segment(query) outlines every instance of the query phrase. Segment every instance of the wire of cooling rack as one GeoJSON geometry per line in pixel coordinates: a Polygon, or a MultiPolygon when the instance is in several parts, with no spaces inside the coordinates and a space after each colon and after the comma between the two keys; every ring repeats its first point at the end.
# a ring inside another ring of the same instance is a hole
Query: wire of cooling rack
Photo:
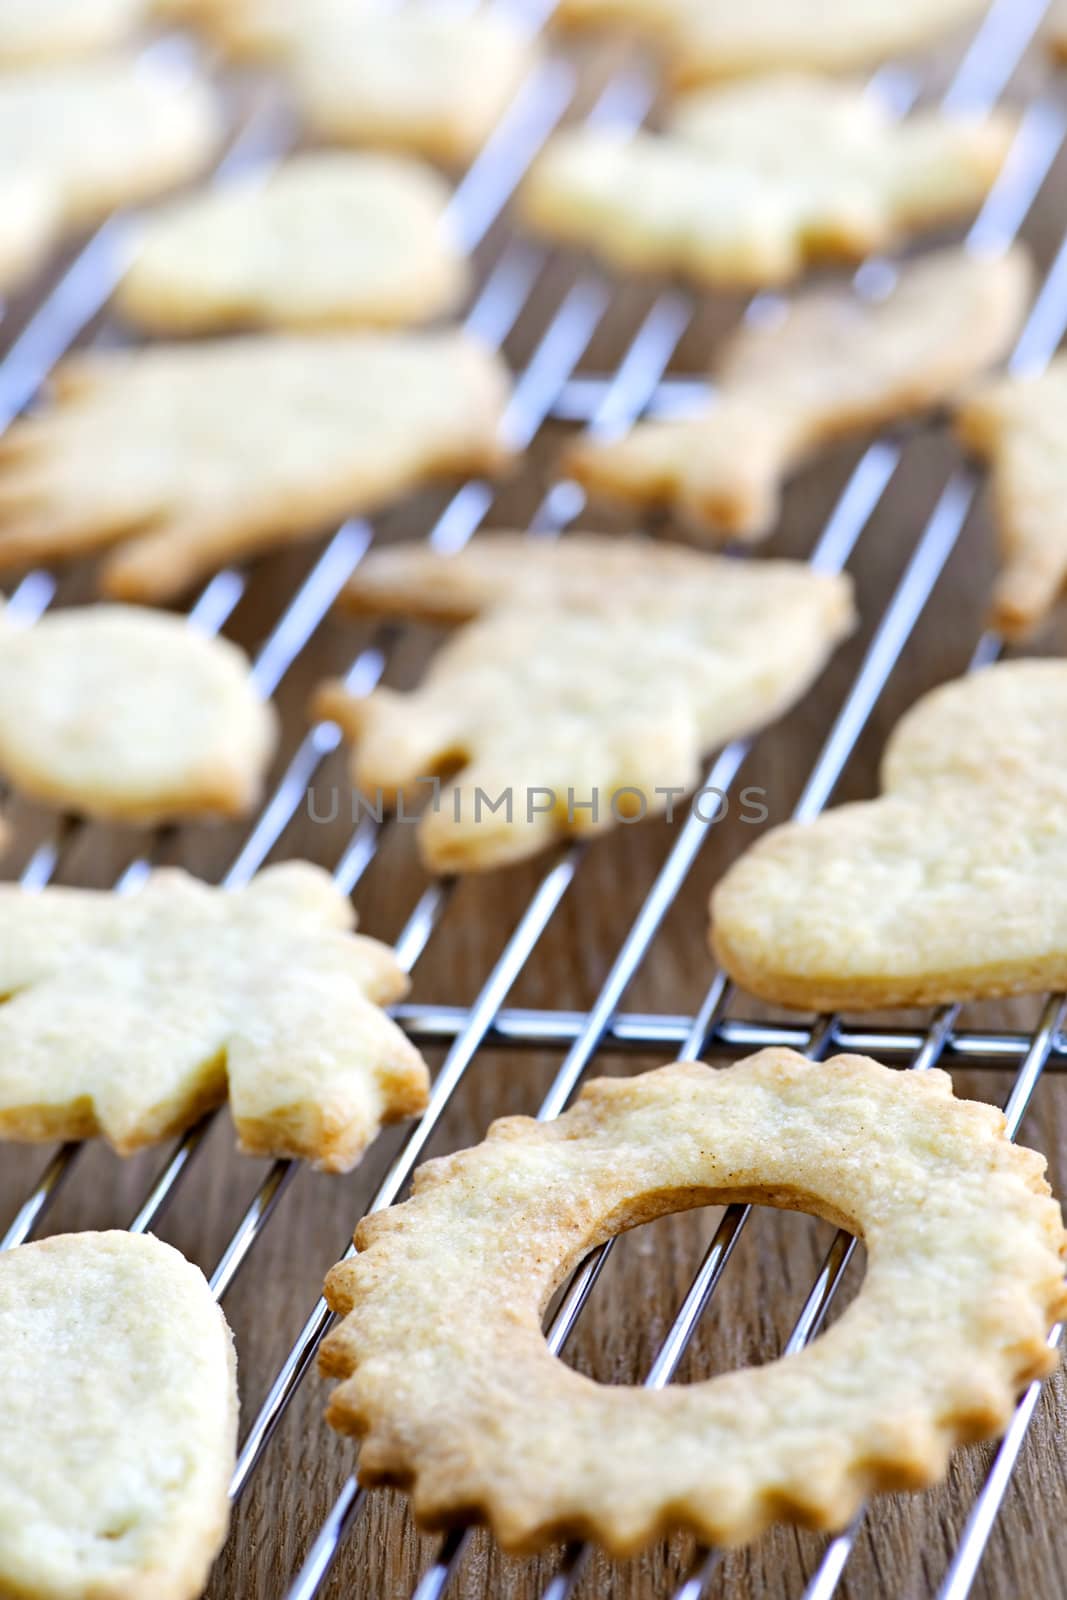
{"type": "MultiPolygon", "coordinates": [[[[693,818],[682,829],[590,1013],[507,1011],[503,1003],[580,868],[584,849],[572,846],[549,868],[471,1008],[407,1006],[397,1012],[414,1037],[451,1042],[425,1114],[386,1175],[371,1208],[389,1204],[399,1195],[476,1053],[485,1043],[558,1044],[568,1052],[540,1114],[558,1114],[598,1050],[669,1047],[683,1054],[788,1042],[815,1055],[834,1045],[930,1065],[938,1058],[1018,1064],[1018,1117],[1047,1061],[1062,1066],[1067,1052],[1050,1005],[1037,1035],[965,1032],[944,1012],[929,1031],[848,1029],[828,1018],[809,1025],[752,1023],[724,1015],[731,995],[720,977],[696,1017],[628,1017],[617,1010],[707,835],[693,818]]],[[[549,414],[566,408],[602,432],[627,425],[666,391],[661,376],[690,317],[687,297],[672,293],[657,300],[614,375],[583,388],[571,375],[611,299],[600,274],[585,273],[556,307],[516,388],[506,423],[515,444],[527,444],[549,414]]],[[[974,486],[967,473],[950,483],[921,537],[804,792],[802,815],[824,806],[964,523],[974,486]]],[[[0,426],[32,397],[54,363],[96,318],[121,271],[126,223],[114,218],[90,241],[0,365],[0,426]]],[[[483,237],[541,143],[565,112],[575,84],[568,67],[551,60],[538,71],[456,193],[452,221],[468,248],[483,237]]],[[[353,520],[337,532],[255,658],[256,684],[270,695],[302,651],[373,537],[369,523],[353,520]]],[[[972,243],[1004,246],[1020,227],[1063,140],[1063,121],[1052,107],[1038,104],[1026,114],[1008,167],[972,234],[972,243]]],[[[979,111],[997,100],[1044,11],[1044,0],[997,0],[952,82],[946,104],[979,111]]],[[[309,731],[223,880],[242,884],[260,866],[305,797],[313,772],[340,740],[331,724],[309,731]]],[[[811,558],[826,571],[844,566],[894,475],[901,452],[885,441],[865,452],[811,558]]],[[[543,252],[511,242],[496,261],[466,324],[494,346],[505,339],[541,274],[543,252]]],[[[331,1319],[322,1301],[314,1309],[244,1439],[232,1487],[235,1500],[250,1480],[331,1319]]],[[[648,1381],[668,1382],[726,1265],[744,1219],[736,1215],[712,1244],[648,1381]]],[[[260,1184],[210,1278],[221,1299],[269,1221],[296,1169],[278,1161],[260,1184]]],[[[321,1531],[289,1595],[304,1600],[316,1593],[364,1499],[350,1481],[321,1531]]],[[[1017,356],[1042,356],[1058,338],[1067,305],[1067,242],[1038,299],[1017,356]]],[[[458,491],[427,536],[438,550],[456,550],[471,536],[493,503],[490,487],[475,482],[458,491]]],[[[179,1141],[129,1225],[136,1232],[154,1225],[202,1147],[206,1122],[179,1141]]],[[[32,1235],[72,1168],[79,1146],[59,1148],[0,1242],[5,1247],[32,1235]]],[[[410,969],[424,950],[450,897],[449,883],[434,883],[422,894],[396,944],[401,964],[410,969]]],[[[213,632],[223,626],[243,593],[243,575],[226,571],[209,583],[189,615],[193,624],[213,632]]],[[[951,1600],[964,1596],[999,1502],[986,1488],[961,1543],[951,1600]]],[[[624,73],[612,81],[590,116],[640,122],[651,94],[645,78],[624,73]]],[[[600,1253],[581,1268],[547,1336],[560,1350],[591,1294],[606,1255],[600,1253]]],[[[376,853],[381,828],[365,817],[334,868],[338,883],[350,892],[376,853]]],[[[77,828],[75,819],[62,819],[54,836],[33,855],[22,879],[29,888],[49,882],[77,828]]],[[[557,484],[548,494],[532,523],[537,531],[560,531],[584,504],[575,484],[557,484]]],[[[349,687],[365,691],[379,681],[393,635],[384,628],[348,670],[349,687]]],[[[286,143],[270,125],[244,130],[227,162],[270,161],[286,143]]],[[[462,1557],[465,1536],[447,1540],[416,1591],[421,1600],[442,1593],[462,1557]]],[[[10,603],[29,620],[51,603],[52,581],[40,572],[23,581],[10,603]]],[[[825,1266],[797,1328],[813,1338],[838,1278],[825,1266]]],[[[744,762],[748,747],[738,744],[721,753],[708,776],[709,785],[727,790],[744,762]]],[[[558,1600],[569,1591],[582,1559],[573,1551],[548,1591],[558,1600]]],[[[148,869],[160,840],[126,869],[118,887],[131,889],[148,869]]],[[[712,1554],[679,1592],[694,1600],[714,1568],[712,1554]]],[[[1016,1421],[998,1456],[1020,1446],[1026,1423],[1016,1421]]]]}
{"type": "MultiPolygon", "coordinates": [[[[566,1050],[583,1031],[588,1012],[503,1007],[486,1034],[486,1045],[508,1049],[566,1050]]],[[[651,1053],[681,1046],[693,1033],[695,1017],[681,1014],[616,1012],[605,1027],[598,1053],[651,1053]]],[[[713,1028],[707,1046],[719,1055],[746,1054],[772,1046],[803,1050],[810,1038],[811,1026],[795,1022],[755,1021],[724,1016],[713,1028]]],[[[1032,1037],[1024,1032],[951,1029],[943,1053],[969,1068],[1004,1070],[1028,1053],[1032,1037]]],[[[457,1036],[468,1013],[464,1007],[424,1003],[395,1005],[391,1013],[414,1043],[447,1044],[457,1036]]],[[[903,1027],[865,1028],[841,1024],[836,1031],[837,1046],[845,1052],[869,1054],[893,1060],[912,1056],[922,1043],[924,1033],[903,1027]]],[[[1058,1034],[1052,1042],[1047,1070],[1060,1071],[1067,1069],[1067,1040],[1058,1034]]]]}

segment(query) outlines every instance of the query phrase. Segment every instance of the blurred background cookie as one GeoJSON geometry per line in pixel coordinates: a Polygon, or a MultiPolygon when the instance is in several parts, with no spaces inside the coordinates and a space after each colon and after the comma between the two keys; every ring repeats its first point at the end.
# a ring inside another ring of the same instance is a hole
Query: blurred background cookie
{"type": "Polygon", "coordinates": [[[450,189],[432,168],[402,156],[367,152],[319,152],[295,157],[264,177],[256,172],[153,210],[142,223],[133,260],[118,290],[117,308],[126,319],[158,333],[210,331],[242,324],[288,328],[390,326],[417,323],[454,309],[466,290],[467,270],[446,218],[450,189]]]}

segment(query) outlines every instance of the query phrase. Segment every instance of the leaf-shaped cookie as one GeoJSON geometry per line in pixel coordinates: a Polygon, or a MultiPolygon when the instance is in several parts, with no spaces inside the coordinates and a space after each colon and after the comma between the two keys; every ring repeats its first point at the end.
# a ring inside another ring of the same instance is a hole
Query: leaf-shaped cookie
{"type": "Polygon", "coordinates": [[[744,5],[735,0],[562,0],[558,15],[565,25],[629,22],[645,30],[664,48],[673,82],[679,86],[788,69],[832,71],[869,67],[931,41],[943,32],[980,16],[990,0],[750,0],[744,5]]]}
{"type": "Polygon", "coordinates": [[[883,797],[832,809],[813,823],[791,823],[769,832],[728,871],[711,898],[714,954],[737,984],[762,998],[811,1011],[859,1010],[1056,990],[1067,986],[1067,825],[1067,768],[1055,757],[1067,696],[1067,662],[1029,662],[1000,665],[932,692],[905,717],[886,749],[883,797]]]}
{"type": "Polygon", "coordinates": [[[643,422],[614,440],[583,440],[567,452],[566,469],[588,489],[640,505],[669,502],[685,521],[710,538],[760,538],[772,530],[779,516],[782,481],[814,450],[848,432],[868,429],[913,414],[945,400],[1007,352],[1022,320],[1031,282],[1030,260],[1021,249],[996,258],[950,249],[903,266],[888,296],[870,301],[843,289],[820,289],[797,295],[779,320],[746,322],[728,347],[715,375],[718,395],[703,415],[643,422]]]}
{"type": "Polygon", "coordinates": [[[442,6],[419,0],[395,7],[386,0],[228,0],[225,5],[197,6],[209,31],[232,55],[271,58],[286,72],[306,123],[324,139],[341,143],[390,147],[422,153],[446,163],[466,163],[476,154],[515,95],[534,58],[536,46],[499,8],[442,6]]]}
{"type": "Polygon", "coordinates": [[[1046,619],[1067,584],[1067,357],[1059,357],[1042,375],[996,379],[967,398],[958,416],[959,430],[964,443],[992,465],[992,482],[1003,567],[994,590],[990,622],[995,629],[1012,640],[1026,635],[1046,619]]]}
{"type": "Polygon", "coordinates": [[[238,1406],[233,1338],[201,1272],[171,1247],[150,1236],[116,1232],[58,1235],[0,1254],[0,1404],[5,1422],[0,1453],[0,1592],[36,1600],[196,1600],[227,1531],[229,1480],[235,1457],[238,1406]]]}
{"type": "Polygon", "coordinates": [[[123,1155],[178,1132],[228,1097],[241,1148],[251,1154],[303,1157],[323,1171],[347,1171],[386,1122],[414,1114],[425,1104],[428,1073],[417,1052],[379,1008],[404,994],[407,981],[387,945],[350,933],[355,919],[349,902],[325,872],[304,862],[291,862],[262,871],[247,888],[229,891],[205,886],[175,869],[153,873],[142,890],[128,895],[55,887],[37,894],[0,886],[0,1027],[0,1136],[31,1141],[101,1135],[123,1155]]]}
{"type": "Polygon", "coordinates": [[[0,29],[0,64],[4,69],[90,54],[119,43],[152,11],[151,0],[4,0],[0,29]]]}
{"type": "Polygon", "coordinates": [[[202,814],[243,815],[256,804],[276,736],[274,711],[256,694],[245,655],[229,641],[204,635],[176,616],[132,607],[102,605],[48,613],[32,627],[16,626],[0,609],[0,773],[27,794],[90,816],[129,822],[154,823],[202,814]]]}
{"type": "Polygon", "coordinates": [[[0,564],[10,565],[121,546],[104,568],[103,588],[122,599],[159,601],[174,595],[225,563],[312,534],[350,514],[370,511],[438,474],[494,469],[503,457],[498,431],[508,389],[502,364],[464,334],[449,332],[422,334],[353,334],[259,337],[96,353],[72,358],[57,369],[52,404],[15,424],[0,443],[0,564]]]}
{"type": "Polygon", "coordinates": [[[985,196],[1004,162],[1013,134],[1012,120],[998,115],[983,119],[923,111],[898,124],[874,96],[852,85],[798,75],[781,75],[730,88],[691,94],[676,101],[665,135],[586,129],[559,134],[537,161],[522,193],[527,220],[549,236],[589,247],[621,270],[679,271],[709,285],[752,287],[787,282],[817,259],[862,257],[918,230],[972,213],[985,196]]]}
{"type": "Polygon", "coordinates": [[[176,332],[209,331],[245,322],[293,328],[387,326],[418,322],[454,307],[466,286],[466,264],[446,228],[444,213],[450,191],[435,171],[408,158],[363,152],[319,152],[296,157],[268,177],[255,173],[154,210],[140,235],[136,255],[117,293],[122,315],[150,329],[176,332]]]}
{"type": "Polygon", "coordinates": [[[356,739],[353,782],[374,800],[421,792],[418,781],[462,769],[419,822],[419,848],[432,871],[483,870],[533,854],[563,836],[588,834],[669,807],[699,782],[701,754],[774,719],[802,695],[853,623],[850,581],[789,563],[744,564],[638,540],[613,541],[575,536],[556,544],[499,534],[477,539],[456,556],[443,557],[421,547],[384,551],[362,564],[348,594],[357,608],[435,618],[475,617],[437,655],[420,688],[406,696],[383,688],[360,700],[328,685],[317,706],[356,739]]]}
{"type": "Polygon", "coordinates": [[[148,198],[193,175],[209,160],[221,137],[221,121],[206,82],[162,66],[120,57],[53,67],[30,68],[0,74],[0,194],[13,184],[32,196],[9,218],[6,205],[0,215],[0,261],[14,277],[34,264],[62,225],[81,226],[96,222],[117,206],[148,198]],[[27,227],[26,213],[31,207],[36,221],[31,235],[27,227]]]}

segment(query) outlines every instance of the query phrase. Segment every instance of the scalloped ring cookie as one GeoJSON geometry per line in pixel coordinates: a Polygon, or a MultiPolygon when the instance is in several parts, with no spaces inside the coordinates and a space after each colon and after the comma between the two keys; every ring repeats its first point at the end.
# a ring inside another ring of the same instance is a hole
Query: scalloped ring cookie
{"type": "Polygon", "coordinates": [[[358,1255],[329,1274],[326,1298],[346,1319],[323,1344],[323,1369],[346,1380],[332,1396],[328,1419],[341,1431],[361,1435],[360,1480],[411,1487],[417,1519],[432,1527],[480,1516],[507,1550],[528,1551],[558,1537],[591,1536],[621,1556],[679,1525],[716,1544],[737,1545],[783,1517],[817,1529],[843,1528],[871,1491],[922,1487],[943,1476],[952,1446],[1003,1431],[1020,1388],[1056,1363],[1045,1335],[1067,1306],[1063,1277],[1064,1228],[1037,1154],[1010,1144],[999,1110],[954,1098],[946,1073],[905,1074],[856,1056],[815,1064],[787,1050],[768,1050],[727,1070],[687,1061],[633,1078],[594,1081],[567,1114],[548,1124],[517,1117],[495,1123],[483,1144],[422,1166],[410,1202],[364,1219],[356,1236],[358,1255]],[[744,1200],[812,1212],[863,1236],[868,1254],[867,1277],[858,1297],[834,1326],[804,1351],[767,1365],[656,1391],[597,1384],[553,1358],[542,1334],[542,1317],[555,1289],[598,1242],[669,1211],[744,1200]]]}

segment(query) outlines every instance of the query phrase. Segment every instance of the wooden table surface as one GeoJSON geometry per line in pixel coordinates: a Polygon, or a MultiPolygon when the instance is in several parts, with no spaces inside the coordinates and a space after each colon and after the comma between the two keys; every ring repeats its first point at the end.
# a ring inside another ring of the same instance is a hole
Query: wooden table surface
{"type": "MultiPolygon", "coordinates": [[[[237,1340],[244,1419],[251,1419],[404,1133],[391,1129],[356,1172],[339,1180],[300,1171],[224,1303],[237,1340]]],[[[943,427],[930,426],[907,438],[902,463],[851,560],[863,621],[803,704],[760,740],[744,769],[745,782],[767,788],[772,823],[789,814],[957,454],[943,427]]],[[[302,1385],[241,1504],[208,1592],[215,1599],[276,1600],[355,1461],[355,1449],[322,1423],[325,1385],[313,1372],[302,1385]]],[[[678,830],[659,820],[623,830],[594,844],[510,997],[513,1004],[581,1009],[592,1004],[615,955],[678,830]]],[[[718,1216],[697,1211],[636,1230],[621,1242],[563,1359],[603,1382],[639,1383],[687,1287],[718,1216]]],[[[832,1232],[811,1218],[758,1209],[682,1366],[680,1382],[774,1358],[788,1335],[832,1232]]],[[[992,524],[982,498],[868,723],[835,798],[872,794],[878,756],[890,728],[920,692],[963,669],[979,635],[993,564],[992,524]]],[[[1048,1384],[974,1592],[1053,1600],[1067,1591],[1062,1381],[1048,1384]]],[[[840,1591],[851,1598],[930,1595],[944,1571],[991,1452],[974,1448],[957,1454],[941,1491],[882,1499],[866,1520],[840,1591]]],[[[473,1000],[549,863],[541,860],[459,886],[414,973],[413,999],[463,1004],[473,1000]]],[[[729,820],[713,829],[626,999],[626,1009],[691,1013],[699,1006],[713,973],[705,938],[707,893],[754,831],[729,820]]],[[[260,1179],[265,1164],[238,1157],[223,1113],[160,1223],[160,1233],[210,1272],[260,1179]]],[[[407,1595],[437,1544],[415,1532],[398,1494],[374,1494],[322,1592],[377,1600],[407,1595]]],[[[437,1154],[477,1140],[500,1113],[535,1110],[559,1063],[559,1054],[480,1051],[430,1145],[437,1154]]],[[[122,1162],[100,1146],[85,1149],[43,1228],[48,1232],[128,1223],[166,1151],[122,1162]]],[[[710,1593],[780,1598],[800,1594],[825,1541],[786,1528],[727,1558],[710,1593]]],[[[363,929],[387,939],[396,937],[425,885],[407,828],[394,828],[354,894],[363,929]]],[[[306,731],[305,705],[316,681],[346,667],[370,631],[332,614],[287,674],[276,696],[286,727],[276,777],[306,731]]],[[[796,478],[769,554],[803,557],[810,550],[860,450],[838,450],[796,478]]],[[[320,542],[257,565],[226,632],[254,650],[315,559],[320,542]]],[[[579,1593],[636,1597],[667,1595],[692,1556],[692,1540],[680,1537],[629,1563],[590,1562],[579,1593]]],[[[456,1595],[534,1597],[553,1570],[555,1552],[531,1563],[505,1559],[478,1533],[451,1589],[456,1595]]],[[[139,847],[138,836],[89,826],[76,832],[61,860],[60,881],[107,886],[139,847]]],[[[490,523],[523,525],[548,486],[563,427],[544,428],[516,476],[501,484],[490,523]]],[[[618,290],[582,361],[583,372],[611,370],[660,286],[632,284],[618,290]]],[[[1057,1192],[1067,1188],[1067,1085],[1050,1073],[1039,1087],[1022,1137],[1047,1152],[1057,1192]]],[[[159,854],[213,880],[223,874],[244,838],[241,827],[191,828],[162,841],[159,854]]],[[[506,353],[522,367],[566,288],[589,263],[551,260],[506,353]]],[[[271,856],[336,864],[350,831],[344,804],[335,823],[316,822],[302,805],[271,856]]],[[[700,306],[672,367],[700,373],[741,303],[722,296],[700,306]]],[[[1041,267],[1048,266],[1063,233],[1067,164],[1060,160],[1025,231],[1041,267]]],[[[0,1174],[0,1217],[9,1218],[48,1157],[41,1149],[8,1147],[0,1174]]],[[[379,520],[381,538],[421,537],[447,496],[426,495],[379,520]]],[[[415,682],[434,638],[406,629],[387,672],[392,684],[415,682]]],[[[16,804],[17,844],[3,865],[12,877],[51,824],[44,814],[16,804]]],[[[1031,59],[1011,88],[1015,100],[1063,94],[1040,60],[1031,59]]],[[[341,753],[328,758],[315,780],[316,814],[329,814],[334,786],[348,796],[341,753]]],[[[977,1070],[956,1076],[964,1092],[1003,1101],[1012,1081],[1003,1073],[977,1070]]],[[[1033,1021],[1038,1002],[969,1009],[964,1020],[1033,1021]]],[[[600,1052],[594,1068],[610,1074],[645,1069],[660,1060],[600,1052]]],[[[62,575],[61,601],[91,594],[90,574],[76,569],[62,575]]],[[[936,91],[959,51],[923,65],[927,87],[936,91]]],[[[1062,653],[1067,634],[1062,621],[1039,642],[1043,652],[1062,653]]],[[[486,264],[497,258],[506,234],[496,228],[480,254],[486,264]]],[[[624,524],[590,513],[586,525],[624,524]]]]}

